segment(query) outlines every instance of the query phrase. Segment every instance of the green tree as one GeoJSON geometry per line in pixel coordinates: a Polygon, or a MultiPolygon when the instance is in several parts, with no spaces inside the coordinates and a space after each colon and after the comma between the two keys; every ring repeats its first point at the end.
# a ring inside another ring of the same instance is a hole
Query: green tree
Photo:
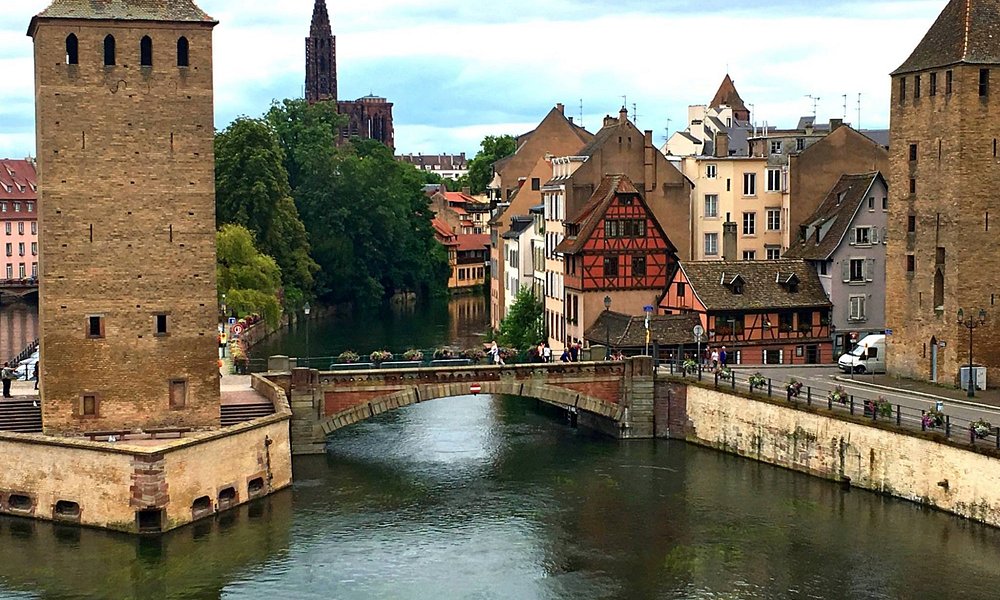
{"type": "Polygon", "coordinates": [[[521,350],[528,349],[545,339],[543,324],[543,312],[544,308],[541,300],[536,297],[530,288],[524,287],[517,294],[511,308],[500,324],[497,338],[502,345],[521,350]]]}
{"type": "Polygon", "coordinates": [[[225,224],[217,233],[217,264],[218,286],[220,294],[224,294],[227,307],[241,317],[254,313],[262,315],[270,325],[277,326],[280,320],[281,306],[278,295],[281,285],[281,275],[280,270],[274,259],[259,252],[254,243],[253,237],[248,229],[240,225],[225,224]]]}
{"type": "Polygon", "coordinates": [[[473,159],[468,162],[468,170],[467,181],[473,195],[484,193],[493,176],[493,164],[497,161],[513,154],[516,149],[516,139],[510,135],[495,136],[490,135],[482,140],[480,150],[473,159]]]}
{"type": "Polygon", "coordinates": [[[291,189],[298,190],[314,172],[328,170],[337,148],[338,132],[347,122],[347,117],[337,113],[336,102],[318,102],[311,104],[300,98],[273,102],[265,117],[277,134],[280,145],[284,152],[284,163],[291,189]]]}
{"type": "Polygon", "coordinates": [[[274,258],[280,268],[287,306],[298,307],[306,296],[311,295],[314,284],[314,275],[320,267],[310,258],[308,237],[293,200],[285,166],[285,157],[276,132],[267,120],[240,117],[217,135],[215,140],[217,224],[234,224],[244,226],[251,232],[260,251],[274,258]]]}

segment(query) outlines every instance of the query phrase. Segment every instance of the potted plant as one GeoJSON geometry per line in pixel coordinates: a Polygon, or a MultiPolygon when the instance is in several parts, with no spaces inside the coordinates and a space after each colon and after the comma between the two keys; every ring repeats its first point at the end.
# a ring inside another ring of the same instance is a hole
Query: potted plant
{"type": "Polygon", "coordinates": [[[788,392],[790,397],[795,397],[799,396],[801,389],[803,384],[792,377],[788,383],[786,388],[788,392]]]}
{"type": "Polygon", "coordinates": [[[843,386],[838,385],[829,393],[828,398],[831,402],[838,402],[842,404],[846,404],[848,396],[843,386]]]}
{"type": "Polygon", "coordinates": [[[360,359],[359,355],[355,352],[351,350],[345,350],[337,357],[339,362],[344,363],[355,363],[360,359]]]}
{"type": "Polygon", "coordinates": [[[442,359],[451,359],[455,358],[455,352],[450,348],[444,347],[435,349],[433,353],[433,358],[437,360],[442,359]]]}
{"type": "Polygon", "coordinates": [[[714,372],[722,379],[730,379],[732,376],[732,372],[730,368],[721,364],[714,372]]]}
{"type": "Polygon", "coordinates": [[[931,429],[941,426],[945,423],[945,416],[942,410],[938,410],[937,408],[932,408],[923,413],[921,420],[924,427],[931,429]]]}
{"type": "Polygon", "coordinates": [[[499,350],[499,354],[504,362],[508,362],[517,357],[518,353],[516,349],[510,348],[501,347],[499,350]]]}
{"type": "Polygon", "coordinates": [[[485,356],[484,350],[480,348],[471,348],[462,350],[461,357],[470,360],[474,364],[478,364],[485,356]]]}
{"type": "Polygon", "coordinates": [[[418,349],[412,349],[412,348],[405,351],[403,355],[403,358],[408,361],[423,361],[423,352],[418,349]]]}
{"type": "Polygon", "coordinates": [[[696,372],[698,367],[697,362],[693,359],[689,358],[684,361],[682,365],[683,373],[687,374],[696,372]]]}
{"type": "Polygon", "coordinates": [[[883,396],[879,396],[874,402],[873,406],[878,416],[887,417],[891,417],[893,413],[893,405],[883,396]]]}
{"type": "Polygon", "coordinates": [[[970,424],[970,429],[978,439],[982,439],[987,437],[992,431],[992,426],[990,422],[980,418],[970,424]]]}
{"type": "Polygon", "coordinates": [[[761,372],[756,372],[748,378],[751,393],[755,388],[763,388],[767,383],[767,378],[760,373],[761,372]]]}
{"type": "Polygon", "coordinates": [[[370,361],[377,364],[388,361],[392,360],[393,354],[386,350],[376,350],[371,352],[369,356],[370,361]]]}

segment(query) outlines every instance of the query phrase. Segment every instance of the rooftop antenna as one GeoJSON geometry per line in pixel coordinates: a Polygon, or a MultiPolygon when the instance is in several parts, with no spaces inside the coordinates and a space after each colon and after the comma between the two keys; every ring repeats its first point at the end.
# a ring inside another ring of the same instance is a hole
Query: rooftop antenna
{"type": "Polygon", "coordinates": [[[861,129],[861,101],[862,95],[859,91],[858,95],[857,106],[857,130],[860,131],[861,129]]]}
{"type": "Polygon", "coordinates": [[[624,107],[622,108],[627,107],[627,95],[624,95],[622,96],[623,100],[623,104],[621,105],[624,107]]]}
{"type": "Polygon", "coordinates": [[[750,113],[750,118],[749,120],[751,125],[754,125],[754,121],[753,121],[755,109],[755,105],[753,103],[749,103],[750,113]]]}
{"type": "Polygon", "coordinates": [[[584,127],[583,110],[583,101],[582,97],[579,101],[580,118],[580,122],[579,124],[582,129],[584,127]]]}
{"type": "Polygon", "coordinates": [[[632,107],[632,118],[633,124],[638,125],[638,116],[637,107],[635,102],[633,102],[632,107]]]}
{"type": "Polygon", "coordinates": [[[817,113],[817,109],[818,101],[822,98],[808,94],[805,96],[810,99],[813,105],[813,109],[812,114],[815,121],[817,113]]]}
{"type": "Polygon", "coordinates": [[[843,118],[845,122],[847,119],[847,99],[848,95],[847,94],[843,94],[843,118]]]}
{"type": "Polygon", "coordinates": [[[665,142],[669,141],[670,134],[669,133],[669,126],[672,120],[673,119],[667,118],[666,119],[667,126],[665,128],[665,136],[664,140],[665,142]]]}

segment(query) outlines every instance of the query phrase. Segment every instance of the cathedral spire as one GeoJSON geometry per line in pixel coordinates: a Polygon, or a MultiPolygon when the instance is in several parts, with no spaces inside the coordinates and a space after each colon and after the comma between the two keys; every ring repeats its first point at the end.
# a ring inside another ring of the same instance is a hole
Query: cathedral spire
{"type": "Polygon", "coordinates": [[[306,100],[311,103],[326,100],[337,101],[337,83],[335,37],[333,36],[325,0],[315,0],[310,30],[310,35],[306,39],[306,70],[305,92],[306,100]]]}

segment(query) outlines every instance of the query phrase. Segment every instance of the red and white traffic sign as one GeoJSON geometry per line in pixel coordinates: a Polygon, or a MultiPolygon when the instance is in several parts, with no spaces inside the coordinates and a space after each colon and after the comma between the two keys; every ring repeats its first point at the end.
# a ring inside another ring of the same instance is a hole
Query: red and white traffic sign
{"type": "Polygon", "coordinates": [[[243,332],[243,324],[237,323],[231,326],[231,335],[235,337],[241,335],[243,332]]]}
{"type": "Polygon", "coordinates": [[[477,383],[470,385],[470,392],[473,394],[477,394],[481,392],[481,385],[477,383]]]}

